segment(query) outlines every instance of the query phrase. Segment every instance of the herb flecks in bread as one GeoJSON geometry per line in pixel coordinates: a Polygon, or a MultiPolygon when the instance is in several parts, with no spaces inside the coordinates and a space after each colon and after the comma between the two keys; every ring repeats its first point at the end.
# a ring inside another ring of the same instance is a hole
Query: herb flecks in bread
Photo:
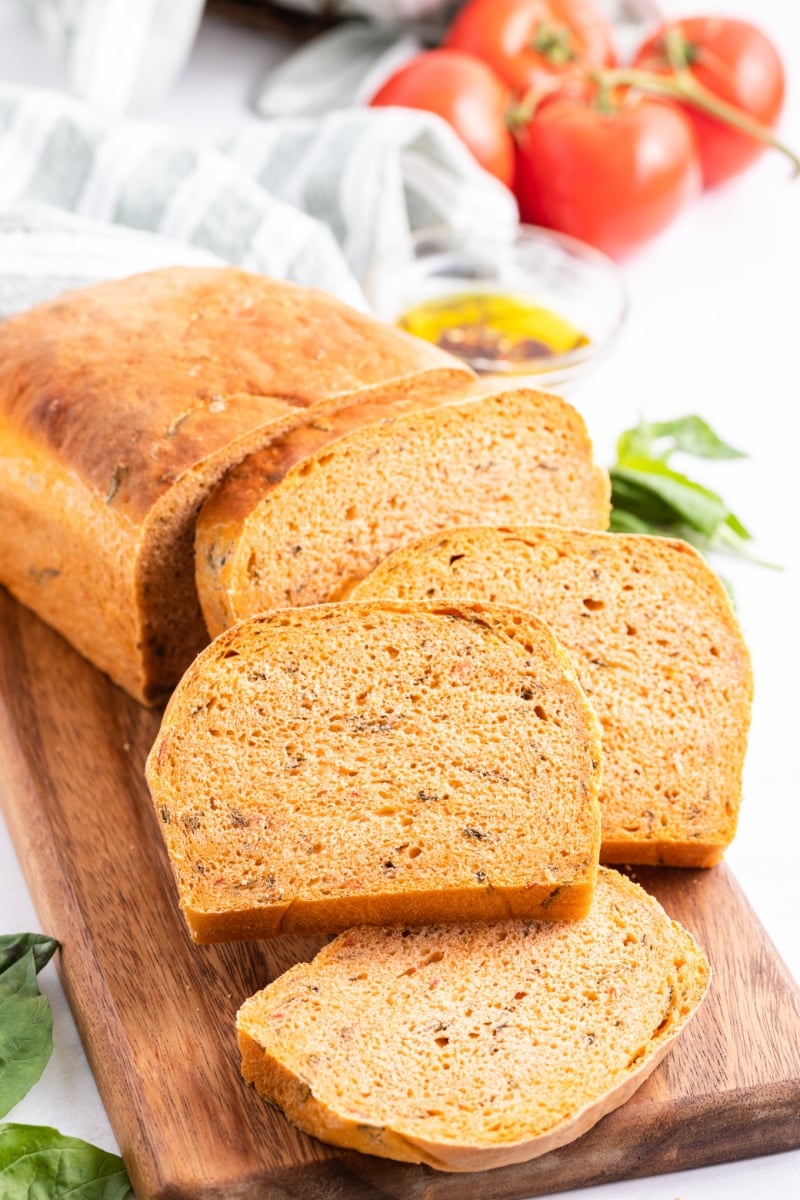
{"type": "Polygon", "coordinates": [[[237,1021],[244,1077],[306,1132],[336,1145],[451,1171],[477,1170],[528,1160],[573,1140],[625,1101],[652,1071],[699,1006],[708,985],[709,967],[697,945],[639,886],[613,871],[601,869],[591,913],[582,921],[551,924],[516,922],[430,928],[350,929],[322,950],[311,963],[297,965],[243,1005],[237,1021]]]}
{"type": "Polygon", "coordinates": [[[602,726],[604,760],[601,802],[603,825],[602,862],[705,867],[717,863],[735,834],[752,693],[752,679],[748,653],[724,587],[698,553],[685,543],[661,538],[539,527],[510,529],[471,528],[422,539],[390,556],[354,593],[354,598],[455,600],[465,598],[519,605],[545,619],[572,658],[579,678],[602,726]]]}
{"type": "Polygon", "coordinates": [[[248,619],[218,638],[193,664],[171,699],[148,763],[148,780],[174,868],[184,914],[196,941],[219,941],[305,931],[335,931],[356,923],[423,922],[526,916],[556,920],[584,916],[591,901],[599,846],[599,733],[568,659],[545,624],[517,610],[489,605],[374,602],[284,610],[248,619]]]}
{"type": "Polygon", "coordinates": [[[422,534],[477,521],[507,523],[535,519],[605,530],[610,515],[607,473],[593,463],[591,445],[582,418],[560,398],[524,388],[499,387],[496,382],[468,385],[435,398],[423,397],[391,405],[360,405],[288,433],[235,468],[208,499],[197,521],[196,560],[198,590],[209,631],[215,635],[244,617],[270,608],[306,605],[345,598],[351,588],[393,550],[422,534]]]}

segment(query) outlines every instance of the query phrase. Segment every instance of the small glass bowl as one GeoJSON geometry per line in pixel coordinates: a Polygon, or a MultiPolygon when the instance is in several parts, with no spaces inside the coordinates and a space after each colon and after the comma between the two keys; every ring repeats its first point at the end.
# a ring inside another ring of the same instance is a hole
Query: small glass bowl
{"type": "Polygon", "coordinates": [[[480,374],[534,377],[537,387],[561,386],[586,373],[610,347],[625,322],[629,299],[618,267],[608,256],[576,239],[537,226],[519,225],[504,234],[475,235],[457,232],[442,226],[420,230],[403,246],[385,255],[370,273],[365,284],[367,297],[379,317],[392,323],[424,301],[458,295],[484,293],[520,296],[562,317],[583,334],[588,341],[565,352],[542,357],[508,359],[481,357],[464,349],[447,347],[480,374]]]}

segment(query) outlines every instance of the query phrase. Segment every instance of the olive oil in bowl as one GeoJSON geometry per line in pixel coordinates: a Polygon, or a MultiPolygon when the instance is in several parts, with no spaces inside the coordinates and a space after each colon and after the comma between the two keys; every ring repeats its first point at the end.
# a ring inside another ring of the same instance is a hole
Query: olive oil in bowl
{"type": "Polygon", "coordinates": [[[490,291],[474,291],[436,296],[418,304],[402,313],[396,322],[404,329],[467,361],[476,371],[527,374],[549,371],[553,360],[590,344],[587,335],[553,310],[524,295],[490,291]]]}
{"type": "Polygon", "coordinates": [[[598,251],[562,234],[519,224],[512,229],[466,232],[440,227],[419,230],[379,256],[365,278],[365,295],[377,315],[454,354],[478,373],[512,377],[518,383],[527,375],[532,386],[560,390],[586,374],[612,345],[624,323],[628,308],[627,293],[618,266],[598,251]]]}

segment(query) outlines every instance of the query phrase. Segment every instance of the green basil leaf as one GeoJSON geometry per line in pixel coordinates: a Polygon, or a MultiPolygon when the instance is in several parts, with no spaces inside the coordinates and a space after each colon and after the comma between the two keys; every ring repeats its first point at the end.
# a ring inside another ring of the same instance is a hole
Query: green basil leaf
{"type": "Polygon", "coordinates": [[[645,457],[666,462],[673,452],[680,452],[707,459],[733,459],[747,457],[744,453],[733,447],[720,438],[702,417],[693,414],[668,421],[648,423],[642,423],[621,435],[617,448],[619,464],[626,465],[628,457],[645,457]]]}
{"type": "Polygon", "coordinates": [[[612,489],[611,499],[613,507],[611,511],[622,510],[631,513],[643,521],[654,526],[669,526],[680,517],[672,505],[668,504],[650,489],[647,483],[643,484],[625,476],[622,468],[616,467],[610,470],[612,489]]]}
{"type": "Polygon", "coordinates": [[[29,933],[0,936],[0,974],[19,959],[29,950],[33,950],[36,972],[41,971],[53,955],[59,944],[56,940],[41,934],[29,933]]]}
{"type": "Polygon", "coordinates": [[[622,507],[613,507],[610,516],[609,531],[617,533],[630,533],[650,535],[659,535],[664,533],[663,528],[653,524],[622,507]]]}
{"type": "Polygon", "coordinates": [[[717,494],[692,481],[686,476],[673,470],[663,463],[641,458],[630,458],[626,466],[613,468],[612,475],[615,483],[628,483],[650,492],[673,511],[674,515],[708,537],[712,537],[719,525],[726,522],[729,510],[717,494]]]}
{"type": "Polygon", "coordinates": [[[131,1194],[131,1184],[121,1158],[106,1152],[79,1139],[67,1137],[50,1127],[13,1124],[0,1125],[0,1194],[4,1200],[123,1200],[131,1194]]]}
{"type": "MultiPolygon", "coordinates": [[[[621,433],[617,443],[617,463],[610,469],[612,510],[610,524],[611,532],[647,533],[684,539],[705,555],[714,550],[737,554],[763,566],[781,570],[779,566],[761,561],[754,556],[749,546],[752,536],[737,516],[728,509],[722,497],[669,466],[669,458],[676,452],[709,459],[729,459],[747,456],[721,439],[705,420],[695,414],[668,421],[643,423],[621,433]]],[[[728,592],[732,595],[729,583],[723,580],[728,592]]]]}
{"type": "Polygon", "coordinates": [[[33,949],[28,951],[0,975],[0,1116],[5,1115],[17,1102],[23,1098],[40,1077],[52,1053],[52,1015],[48,999],[39,993],[33,949]]]}
{"type": "Polygon", "coordinates": [[[752,536],[733,513],[729,513],[725,523],[739,539],[746,541],[752,540],[752,536]]]}
{"type": "Polygon", "coordinates": [[[652,452],[654,438],[650,436],[650,425],[641,422],[639,425],[624,431],[618,439],[616,447],[617,455],[617,465],[625,465],[630,457],[655,457],[652,452]]]}

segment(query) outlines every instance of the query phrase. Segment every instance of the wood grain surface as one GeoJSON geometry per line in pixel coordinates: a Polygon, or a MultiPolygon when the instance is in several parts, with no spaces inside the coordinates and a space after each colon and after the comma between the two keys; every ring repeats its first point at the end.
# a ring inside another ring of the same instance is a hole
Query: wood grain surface
{"type": "Polygon", "coordinates": [[[143,779],[143,764],[159,722],[80,658],[62,639],[0,590],[0,789],[4,811],[44,929],[61,941],[60,974],[139,1200],[504,1200],[774,1152],[800,1146],[800,994],[726,867],[704,871],[641,869],[634,875],[694,934],[709,954],[715,973],[709,998],[673,1052],[633,1098],[577,1142],[529,1163],[479,1174],[452,1175],[329,1148],[300,1133],[245,1086],[239,1074],[233,1017],[241,1001],[294,962],[315,952],[322,939],[285,938],[271,943],[194,947],[186,933],[160,835],[143,779]]]}

